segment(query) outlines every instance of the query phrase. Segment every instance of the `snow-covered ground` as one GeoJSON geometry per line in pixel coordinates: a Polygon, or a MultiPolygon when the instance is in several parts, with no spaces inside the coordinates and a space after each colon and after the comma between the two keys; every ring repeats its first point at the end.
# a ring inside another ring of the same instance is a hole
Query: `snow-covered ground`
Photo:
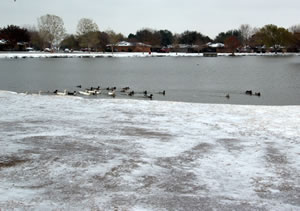
{"type": "Polygon", "coordinates": [[[201,104],[115,99],[86,99],[77,97],[25,95],[1,91],[0,98],[0,210],[18,209],[25,210],[107,210],[300,210],[300,106],[277,107],[201,104]]]}
{"type": "MultiPolygon", "coordinates": [[[[114,57],[203,57],[203,53],[152,53],[150,54],[146,52],[144,53],[93,53],[95,52],[87,53],[82,52],[68,53],[55,53],[33,52],[23,52],[25,53],[17,52],[11,52],[9,53],[0,53],[0,59],[7,58],[42,58],[91,58],[114,57]]],[[[278,54],[272,53],[266,53],[262,54],[258,53],[237,53],[234,55],[239,56],[292,56],[290,55],[300,56],[300,54],[298,53],[283,53],[285,54],[279,53],[278,54]]],[[[229,53],[218,53],[218,56],[228,56],[231,54],[229,53]]]]}

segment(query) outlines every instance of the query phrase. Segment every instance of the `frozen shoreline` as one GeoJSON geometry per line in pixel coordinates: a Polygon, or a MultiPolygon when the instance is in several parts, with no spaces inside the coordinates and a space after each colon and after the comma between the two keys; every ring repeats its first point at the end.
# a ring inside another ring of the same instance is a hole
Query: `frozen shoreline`
{"type": "MultiPolygon", "coordinates": [[[[0,52],[0,59],[7,59],[30,58],[102,58],[113,57],[117,58],[136,57],[203,57],[203,53],[151,53],[151,54],[144,52],[146,53],[92,53],[84,53],[80,52],[72,53],[55,53],[33,52],[10,52],[8,53],[4,52],[0,52]]],[[[237,53],[234,55],[239,56],[300,56],[300,53],[277,53],[279,54],[271,53],[266,53],[262,54],[258,53],[237,53]]],[[[218,53],[218,56],[228,56],[231,54],[229,53],[218,53]]]]}
{"type": "Polygon", "coordinates": [[[73,97],[26,95],[0,91],[0,208],[5,210],[9,209],[66,210],[114,210],[258,210],[300,210],[300,155],[300,106],[256,106],[222,105],[112,99],[88,99],[73,97]]]}

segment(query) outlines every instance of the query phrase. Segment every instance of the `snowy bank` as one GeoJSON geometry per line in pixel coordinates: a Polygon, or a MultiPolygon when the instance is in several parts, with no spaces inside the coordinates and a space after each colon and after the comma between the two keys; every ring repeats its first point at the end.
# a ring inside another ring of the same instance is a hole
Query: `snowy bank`
{"type": "Polygon", "coordinates": [[[277,107],[199,104],[171,102],[125,100],[117,99],[86,99],[75,97],[26,95],[0,91],[0,208],[4,210],[10,209],[45,210],[53,209],[64,210],[152,210],[300,210],[300,204],[300,132],[300,106],[277,107]]]}
{"type": "MultiPolygon", "coordinates": [[[[10,53],[0,53],[0,59],[9,58],[9,59],[28,58],[102,58],[113,57],[117,58],[128,57],[203,57],[203,53],[152,53],[150,54],[146,52],[144,53],[88,53],[84,53],[80,52],[72,53],[55,53],[33,52],[23,52],[25,53],[17,52],[12,52],[10,53]]],[[[300,54],[298,53],[277,53],[279,54],[271,53],[263,53],[265,54],[257,53],[237,53],[234,55],[239,56],[290,56],[294,55],[295,56],[299,56],[300,54]]],[[[232,54],[228,53],[218,53],[218,56],[229,56],[232,54]]]]}

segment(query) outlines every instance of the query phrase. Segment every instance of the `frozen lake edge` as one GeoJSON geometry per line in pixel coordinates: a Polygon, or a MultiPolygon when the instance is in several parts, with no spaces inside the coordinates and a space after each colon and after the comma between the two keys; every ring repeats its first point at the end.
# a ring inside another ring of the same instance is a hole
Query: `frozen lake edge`
{"type": "MultiPolygon", "coordinates": [[[[148,57],[203,57],[203,53],[153,53],[149,54],[148,52],[142,53],[93,53],[95,52],[87,53],[78,52],[74,53],[55,53],[33,52],[11,52],[5,53],[7,52],[0,52],[0,59],[7,59],[30,58],[107,58],[112,57],[116,58],[120,58],[141,57],[139,58],[148,57]]],[[[300,53],[276,53],[278,54],[272,53],[235,53],[236,56],[300,56],[300,53]]],[[[232,54],[228,53],[218,53],[218,56],[229,56],[232,54]]]]}

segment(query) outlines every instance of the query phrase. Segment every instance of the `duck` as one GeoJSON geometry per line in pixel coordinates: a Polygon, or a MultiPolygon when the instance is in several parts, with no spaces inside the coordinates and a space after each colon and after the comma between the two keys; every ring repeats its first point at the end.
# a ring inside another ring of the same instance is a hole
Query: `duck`
{"type": "Polygon", "coordinates": [[[253,95],[252,90],[247,90],[245,93],[245,94],[250,95],[252,95],[252,93],[253,95]]]}
{"type": "Polygon", "coordinates": [[[151,101],[153,97],[153,94],[149,94],[151,95],[145,95],[145,97],[150,99],[151,101]]]}
{"type": "Polygon", "coordinates": [[[228,100],[230,97],[230,95],[228,94],[225,96],[228,100]]]}
{"type": "Polygon", "coordinates": [[[106,90],[108,91],[112,91],[116,90],[116,87],[107,87],[106,90]]]}
{"type": "Polygon", "coordinates": [[[135,94],[134,91],[132,91],[128,93],[128,96],[133,96],[135,94]]]}
{"type": "Polygon", "coordinates": [[[129,90],[131,88],[129,87],[125,87],[121,89],[121,92],[125,92],[129,90]]]}
{"type": "Polygon", "coordinates": [[[84,91],[90,94],[95,95],[97,91],[95,90],[86,90],[84,91]]]}
{"type": "Polygon", "coordinates": [[[85,89],[85,92],[95,95],[101,94],[100,86],[99,86],[96,88],[92,87],[87,89],[85,89]]]}
{"type": "Polygon", "coordinates": [[[75,91],[73,92],[67,92],[67,95],[72,95],[73,96],[77,95],[77,92],[75,91]]]}
{"type": "Polygon", "coordinates": [[[165,90],[161,91],[163,92],[158,92],[158,94],[166,95],[165,94],[165,90]]]}
{"type": "Polygon", "coordinates": [[[259,92],[255,92],[255,94],[253,95],[260,97],[261,95],[261,93],[259,92]]]}
{"type": "Polygon", "coordinates": [[[100,90],[100,86],[96,87],[92,87],[88,90],[92,90],[90,91],[95,90],[100,90]]]}
{"type": "Polygon", "coordinates": [[[113,91],[109,91],[108,94],[110,96],[115,97],[116,96],[115,91],[116,90],[111,90],[113,91]]]}
{"type": "Polygon", "coordinates": [[[90,96],[92,94],[86,91],[79,91],[79,94],[86,95],[86,96],[90,96]]]}
{"type": "Polygon", "coordinates": [[[82,86],[80,85],[75,86],[78,88],[82,88],[82,86]]]}
{"type": "Polygon", "coordinates": [[[57,90],[54,91],[54,94],[62,96],[67,95],[67,91],[65,88],[64,92],[60,92],[57,90]]]}

